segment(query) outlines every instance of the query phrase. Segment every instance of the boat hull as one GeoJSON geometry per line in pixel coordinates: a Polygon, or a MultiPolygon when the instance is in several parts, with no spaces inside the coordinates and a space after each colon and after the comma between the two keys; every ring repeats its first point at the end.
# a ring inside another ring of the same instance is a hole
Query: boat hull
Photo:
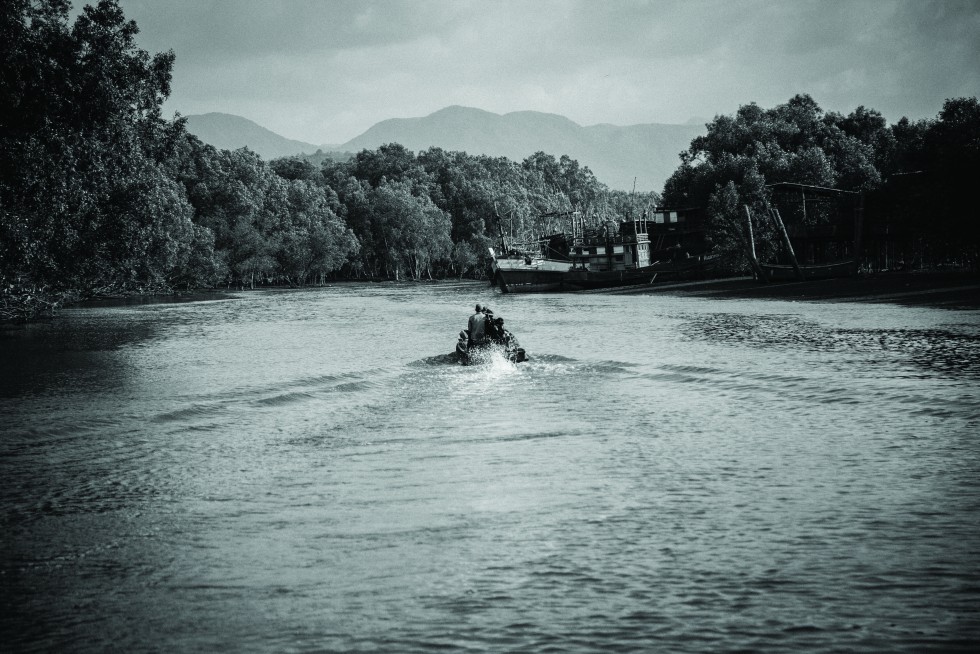
{"type": "Polygon", "coordinates": [[[494,281],[503,293],[508,293],[553,292],[562,290],[562,280],[566,273],[561,271],[528,268],[526,269],[497,269],[494,281]]]}
{"type": "Polygon", "coordinates": [[[562,292],[589,290],[707,278],[717,265],[717,257],[704,257],[685,261],[660,263],[635,269],[607,271],[595,271],[579,269],[568,269],[564,270],[499,268],[495,271],[495,284],[505,293],[562,292]]]}
{"type": "Polygon", "coordinates": [[[490,345],[476,347],[475,345],[471,350],[462,350],[458,349],[447,356],[450,361],[464,365],[473,365],[479,363],[484,363],[490,360],[490,354],[492,350],[496,350],[507,360],[515,364],[527,362],[531,359],[526,353],[525,349],[519,347],[507,348],[502,346],[490,345]]]}
{"type": "MultiPolygon", "coordinates": [[[[827,264],[815,265],[803,265],[799,267],[804,280],[818,280],[853,276],[858,268],[855,261],[844,261],[827,264]]],[[[770,281],[798,281],[799,277],[796,271],[792,266],[788,265],[760,264],[762,269],[770,281]]]]}

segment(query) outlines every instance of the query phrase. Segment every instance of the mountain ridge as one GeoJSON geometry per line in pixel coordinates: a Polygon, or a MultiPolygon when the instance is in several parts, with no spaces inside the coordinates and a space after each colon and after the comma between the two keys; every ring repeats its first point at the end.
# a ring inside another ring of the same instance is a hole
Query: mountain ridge
{"type": "Polygon", "coordinates": [[[216,148],[232,150],[247,147],[264,158],[273,158],[304,153],[313,153],[322,147],[308,143],[284,137],[246,118],[232,114],[217,112],[186,116],[188,131],[216,148]]]}
{"type": "Polygon", "coordinates": [[[679,164],[678,154],[689,146],[691,139],[706,132],[704,125],[684,125],[649,123],[621,126],[605,123],[583,126],[562,115],[526,110],[498,114],[478,108],[450,105],[423,117],[393,118],[380,121],[361,134],[340,145],[324,146],[284,138],[247,119],[229,114],[214,113],[188,117],[188,130],[215,147],[230,149],[246,146],[264,157],[270,158],[326,150],[357,152],[363,149],[374,149],[386,143],[398,143],[415,152],[434,147],[477,155],[503,156],[518,162],[540,150],[557,157],[567,155],[590,169],[600,181],[615,189],[632,190],[635,178],[637,191],[661,191],[664,183],[679,164]]]}

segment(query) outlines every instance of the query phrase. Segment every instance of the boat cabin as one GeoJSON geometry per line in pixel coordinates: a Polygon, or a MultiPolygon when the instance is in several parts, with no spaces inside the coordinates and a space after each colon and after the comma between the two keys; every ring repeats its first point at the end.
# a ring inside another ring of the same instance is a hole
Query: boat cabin
{"type": "Polygon", "coordinates": [[[672,260],[705,254],[710,248],[706,240],[705,214],[699,207],[658,207],[652,212],[648,221],[652,253],[651,258],[655,261],[672,260]]]}
{"type": "Polygon", "coordinates": [[[568,257],[571,261],[573,269],[596,271],[619,271],[635,269],[650,265],[650,243],[646,220],[631,220],[619,222],[608,221],[597,228],[585,228],[576,233],[568,250],[568,257]]]}

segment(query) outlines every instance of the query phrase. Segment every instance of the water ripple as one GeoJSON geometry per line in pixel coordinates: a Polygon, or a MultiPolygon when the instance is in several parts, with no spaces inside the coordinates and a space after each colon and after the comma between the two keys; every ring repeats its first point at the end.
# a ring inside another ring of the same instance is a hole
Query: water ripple
{"type": "Polygon", "coordinates": [[[975,314],[884,306],[742,302],[603,295],[490,296],[485,284],[382,285],[353,283],[303,291],[242,293],[225,302],[74,311],[0,342],[17,372],[0,383],[0,524],[4,531],[0,553],[0,637],[11,651],[534,651],[670,651],[865,652],[970,651],[980,637],[980,501],[978,330],[975,314]],[[444,354],[474,301],[488,301],[513,325],[533,360],[516,366],[499,357],[478,366],[451,365],[444,354]],[[390,315],[399,316],[399,338],[389,335],[390,315]]]}

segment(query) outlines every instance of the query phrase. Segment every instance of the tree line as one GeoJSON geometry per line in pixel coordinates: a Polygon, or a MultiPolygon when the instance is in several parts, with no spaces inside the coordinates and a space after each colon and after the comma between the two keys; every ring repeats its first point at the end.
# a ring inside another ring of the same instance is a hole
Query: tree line
{"type": "MultiPolygon", "coordinates": [[[[769,109],[744,104],[734,116],[717,116],[681,155],[680,165],[666,184],[663,196],[611,190],[574,159],[539,152],[521,161],[430,148],[416,154],[395,143],[359,152],[342,162],[323,155],[265,160],[248,150],[218,150],[188,133],[182,118],[165,119],[161,108],[169,94],[175,53],[150,54],[136,46],[137,25],[125,17],[116,0],[102,0],[70,21],[70,0],[6,0],[0,10],[0,160],[0,306],[24,296],[47,301],[66,293],[148,292],[200,287],[322,283],[328,279],[421,279],[485,276],[490,250],[503,234],[514,241],[568,228],[555,214],[574,209],[597,221],[636,215],[655,204],[705,208],[709,240],[728,256],[733,270],[745,265],[743,205],[759,208],[769,201],[768,184],[783,181],[869,192],[868,221],[897,226],[910,234],[909,243],[928,241],[932,252],[977,262],[978,227],[966,195],[977,176],[980,147],[980,108],[975,97],[947,100],[936,119],[888,124],[876,110],[859,107],[848,115],[823,111],[808,94],[769,109]]],[[[825,219],[815,210],[807,219],[825,219]]]]}
{"type": "Polygon", "coordinates": [[[412,279],[485,275],[491,245],[504,230],[523,236],[550,227],[538,215],[575,207],[598,213],[618,212],[631,198],[598,182],[590,170],[568,157],[537,153],[521,162],[432,148],[416,154],[395,143],[358,153],[346,161],[298,157],[266,161],[246,149],[228,152],[203,143],[186,131],[183,119],[164,119],[161,108],[170,91],[174,52],[151,55],[136,46],[137,24],[126,19],[116,0],[103,0],[69,21],[69,0],[9,0],[0,11],[0,28],[6,37],[0,45],[0,279],[5,293],[20,289],[81,292],[148,291],[225,285],[306,284],[333,278],[412,279]]]}
{"type": "MultiPolygon", "coordinates": [[[[746,270],[746,205],[755,215],[764,215],[772,199],[771,185],[784,182],[862,193],[863,229],[867,243],[886,238],[905,251],[902,259],[922,265],[953,263],[976,270],[980,253],[980,226],[971,187],[980,176],[980,105],[976,97],[947,99],[936,119],[912,121],[905,117],[890,126],[878,111],[860,106],[847,115],[823,111],[810,95],[801,94],[768,110],[753,103],[741,106],[733,116],[720,115],[707,125],[707,133],[692,140],[689,148],[680,154],[681,164],[665,184],[662,200],[668,205],[705,208],[708,235],[719,252],[727,256],[731,269],[746,270]]],[[[791,220],[805,221],[811,226],[826,223],[842,213],[842,206],[817,206],[803,216],[799,205],[788,208],[791,220]]],[[[759,244],[771,257],[779,242],[771,224],[763,223],[759,244]]],[[[860,257],[874,256],[867,247],[860,257]]]]}

